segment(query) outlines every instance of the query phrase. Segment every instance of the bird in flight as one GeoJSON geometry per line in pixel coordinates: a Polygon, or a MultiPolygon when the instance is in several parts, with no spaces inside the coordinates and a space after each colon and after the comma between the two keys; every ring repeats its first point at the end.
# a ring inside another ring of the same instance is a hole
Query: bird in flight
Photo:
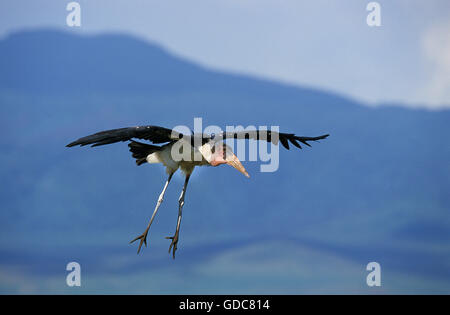
{"type": "Polygon", "coordinates": [[[316,137],[297,136],[294,134],[282,133],[266,130],[249,130],[233,132],[223,132],[217,135],[213,134],[183,134],[171,129],[151,125],[145,126],[129,127],[103,131],[81,138],[68,144],[67,147],[91,145],[93,147],[120,142],[129,141],[128,146],[132,155],[136,160],[137,166],[146,163],[161,163],[165,166],[168,176],[153,213],[145,231],[130,242],[140,241],[138,249],[138,255],[143,244],[147,245],[147,238],[148,232],[162,202],[167,188],[175,172],[179,169],[185,174],[184,185],[179,200],[179,208],[176,229],[174,235],[166,238],[171,240],[168,253],[172,252],[174,259],[178,244],[182,212],[186,191],[190,176],[196,166],[216,166],[227,164],[233,167],[247,177],[249,175],[240,161],[230,148],[223,141],[227,139],[250,139],[270,142],[275,145],[281,144],[289,151],[289,143],[301,149],[301,143],[310,147],[309,141],[315,141],[327,138],[328,134],[316,137]],[[148,140],[154,144],[149,144],[136,141],[132,139],[148,140]]]}

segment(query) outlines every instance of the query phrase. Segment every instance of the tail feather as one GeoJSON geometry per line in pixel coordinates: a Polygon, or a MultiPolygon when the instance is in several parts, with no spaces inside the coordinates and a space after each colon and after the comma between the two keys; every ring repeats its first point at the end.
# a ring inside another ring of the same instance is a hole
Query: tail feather
{"type": "Polygon", "coordinates": [[[155,152],[160,151],[161,147],[159,146],[152,145],[134,141],[131,141],[128,145],[130,149],[129,151],[132,152],[132,157],[137,159],[136,160],[136,165],[140,165],[147,162],[147,156],[155,152]]]}

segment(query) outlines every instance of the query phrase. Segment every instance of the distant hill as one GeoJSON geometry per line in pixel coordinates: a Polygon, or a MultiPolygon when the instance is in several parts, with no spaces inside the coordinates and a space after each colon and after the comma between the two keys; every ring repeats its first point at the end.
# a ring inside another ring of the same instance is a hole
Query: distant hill
{"type": "MultiPolygon", "coordinates": [[[[306,135],[331,134],[330,138],[303,150],[280,151],[280,169],[274,173],[259,173],[259,162],[244,162],[251,176],[250,181],[228,167],[199,169],[189,185],[176,264],[199,282],[197,287],[191,280],[182,282],[187,291],[182,291],[178,280],[173,282],[182,292],[200,292],[216,280],[223,285],[209,292],[221,292],[239,283],[241,293],[252,292],[252,281],[257,278],[264,292],[307,292],[308,287],[322,288],[324,292],[333,292],[337,286],[346,292],[363,291],[367,289],[353,283],[364,283],[365,265],[370,261],[379,261],[391,280],[384,283],[385,292],[410,292],[404,281],[409,278],[412,289],[450,293],[450,147],[446,138],[450,131],[450,111],[428,111],[389,106],[372,108],[346,97],[317,89],[304,88],[204,68],[175,56],[156,45],[125,35],[82,36],[57,31],[44,30],[15,33],[0,41],[1,189],[2,210],[0,214],[0,271],[22,264],[51,278],[60,264],[74,257],[84,257],[95,275],[109,272],[118,276],[132,271],[165,274],[167,243],[163,237],[172,233],[175,226],[177,199],[182,182],[178,179],[172,183],[149,237],[150,246],[137,258],[135,248],[126,243],[144,230],[166,176],[160,167],[147,165],[136,167],[124,143],[98,148],[65,148],[66,144],[77,138],[103,129],[145,124],[173,127],[180,124],[192,126],[194,117],[203,117],[205,125],[279,125],[281,131],[306,135]],[[318,266],[330,273],[326,279],[306,278],[294,272],[287,288],[284,281],[269,278],[273,268],[293,265],[314,275],[318,266]],[[236,257],[256,264],[247,277],[236,257]],[[348,272],[346,283],[334,284],[333,275],[348,272]],[[238,271],[243,273],[233,284],[226,275],[238,271]],[[115,259],[119,262],[113,266],[99,262],[115,259]],[[297,290],[293,280],[303,282],[297,290]],[[198,270],[214,270],[206,275],[198,270]]],[[[0,289],[8,293],[15,284],[4,284],[0,289]]],[[[61,292],[59,288],[49,287],[42,290],[61,292]]],[[[174,292],[169,284],[164,292],[174,292]]]]}

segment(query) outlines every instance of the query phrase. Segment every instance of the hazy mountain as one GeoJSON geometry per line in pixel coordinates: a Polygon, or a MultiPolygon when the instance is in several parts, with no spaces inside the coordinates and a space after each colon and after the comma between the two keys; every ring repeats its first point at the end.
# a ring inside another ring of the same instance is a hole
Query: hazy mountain
{"type": "Polygon", "coordinates": [[[450,292],[450,149],[446,137],[450,132],[450,111],[413,110],[397,107],[371,108],[332,93],[206,69],[175,56],[158,46],[124,35],[81,36],[53,31],[18,32],[0,41],[1,189],[2,209],[0,213],[0,292],[43,290],[47,292],[72,291],[64,286],[65,264],[76,259],[88,270],[84,292],[108,292],[222,293],[381,292],[365,286],[366,263],[378,261],[384,271],[382,292],[450,292]],[[193,117],[202,117],[205,125],[279,125],[282,131],[306,135],[332,134],[328,139],[303,150],[280,151],[280,169],[273,173],[259,173],[260,162],[244,162],[251,176],[250,180],[228,167],[198,169],[189,185],[177,258],[174,264],[167,253],[169,243],[164,237],[172,234],[176,225],[177,201],[182,182],[179,178],[172,182],[149,236],[149,245],[139,257],[128,241],[143,232],[166,178],[160,166],[136,166],[125,143],[97,148],[64,148],[70,141],[99,130],[143,124],[167,126],[186,125],[193,127],[193,117]]]}

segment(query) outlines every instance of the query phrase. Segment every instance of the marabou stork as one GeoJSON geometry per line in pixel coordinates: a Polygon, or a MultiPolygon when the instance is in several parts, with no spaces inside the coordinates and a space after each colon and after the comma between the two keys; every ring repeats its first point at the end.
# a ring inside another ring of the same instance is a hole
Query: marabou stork
{"type": "Polygon", "coordinates": [[[223,132],[217,135],[195,134],[186,135],[170,129],[151,125],[145,126],[130,127],[103,131],[81,138],[67,145],[67,147],[90,145],[94,147],[122,141],[130,141],[128,145],[138,166],[144,163],[162,163],[166,168],[168,178],[159,197],[155,208],[147,227],[143,233],[135,238],[130,243],[140,240],[138,255],[143,244],[147,245],[146,238],[151,225],[163,200],[165,192],[175,172],[180,168],[185,175],[185,182],[179,200],[179,206],[177,223],[174,235],[166,238],[171,240],[168,253],[172,252],[174,259],[179,237],[179,233],[186,190],[190,176],[196,166],[218,166],[222,164],[229,164],[247,177],[249,176],[246,170],[232,150],[222,141],[228,138],[263,140],[277,145],[279,141],[289,151],[289,142],[301,149],[300,143],[310,146],[309,141],[315,141],[327,138],[328,134],[316,137],[307,137],[265,130],[230,132],[223,132]],[[186,153],[183,148],[187,147],[189,158],[175,159],[172,152],[186,153]],[[158,146],[143,143],[132,140],[137,138],[150,141],[154,144],[163,144],[158,146]],[[193,158],[194,154],[200,155],[200,159],[193,158]],[[173,150],[175,145],[179,146],[178,150],[173,150]]]}

